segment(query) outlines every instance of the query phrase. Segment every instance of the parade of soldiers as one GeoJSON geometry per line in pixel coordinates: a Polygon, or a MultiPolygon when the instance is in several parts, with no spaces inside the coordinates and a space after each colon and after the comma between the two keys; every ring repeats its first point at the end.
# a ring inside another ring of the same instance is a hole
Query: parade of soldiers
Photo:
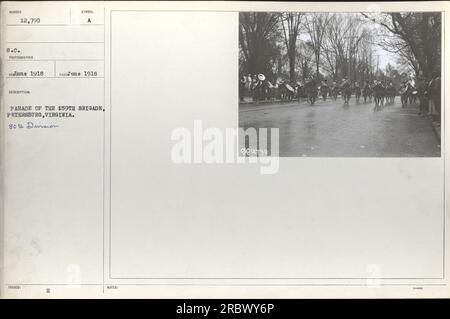
{"type": "Polygon", "coordinates": [[[441,42],[441,15],[437,13],[345,13],[260,12],[252,13],[240,13],[239,24],[239,70],[240,84],[239,97],[241,103],[253,103],[258,104],[272,101],[274,104],[287,102],[318,106],[328,103],[348,109],[365,106],[375,112],[379,112],[390,106],[404,108],[421,116],[433,115],[433,120],[439,121],[441,105],[441,42]]]}
{"type": "Polygon", "coordinates": [[[393,105],[397,96],[399,95],[402,107],[418,104],[420,112],[419,115],[434,115],[439,111],[440,105],[440,75],[436,72],[429,80],[421,75],[414,77],[406,77],[397,88],[390,79],[366,81],[362,83],[357,81],[352,83],[346,76],[340,81],[317,80],[313,77],[302,82],[291,83],[280,78],[272,82],[268,80],[264,74],[250,74],[242,76],[240,83],[240,101],[243,102],[245,97],[249,97],[253,102],[270,101],[276,101],[283,102],[296,100],[299,103],[306,102],[313,106],[320,97],[322,101],[327,101],[328,97],[336,101],[341,98],[344,106],[348,106],[351,99],[354,98],[356,104],[374,103],[373,111],[380,111],[386,106],[393,105]]]}

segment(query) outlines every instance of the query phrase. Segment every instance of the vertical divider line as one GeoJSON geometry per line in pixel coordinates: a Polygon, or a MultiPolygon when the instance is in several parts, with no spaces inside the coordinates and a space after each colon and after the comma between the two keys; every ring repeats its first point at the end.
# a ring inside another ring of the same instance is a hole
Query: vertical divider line
{"type": "Polygon", "coordinates": [[[106,48],[105,41],[105,22],[106,24],[105,17],[105,12],[107,8],[103,7],[103,27],[104,31],[103,48],[104,53],[103,62],[103,152],[102,156],[103,162],[103,178],[102,185],[103,183],[102,214],[102,293],[106,292],[104,291],[105,280],[105,150],[106,146],[105,141],[106,129],[105,124],[106,118],[105,120],[106,94],[106,76],[105,63],[106,55],[105,46],[106,48]]]}
{"type": "Polygon", "coordinates": [[[109,25],[110,29],[109,40],[109,83],[109,134],[110,132],[109,139],[109,192],[108,196],[109,200],[109,234],[108,232],[109,238],[109,259],[109,277],[111,280],[111,250],[112,216],[111,200],[112,192],[111,193],[112,185],[112,173],[111,175],[112,169],[112,73],[112,53],[113,49],[112,44],[112,10],[110,10],[110,14],[109,25]]]}

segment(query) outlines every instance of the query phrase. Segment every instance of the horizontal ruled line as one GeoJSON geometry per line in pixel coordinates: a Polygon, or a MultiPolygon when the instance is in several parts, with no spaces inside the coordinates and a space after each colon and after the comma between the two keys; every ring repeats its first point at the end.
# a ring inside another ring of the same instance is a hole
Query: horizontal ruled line
{"type": "Polygon", "coordinates": [[[25,27],[32,26],[104,26],[104,24],[6,24],[6,26],[27,26],[25,27]]]}
{"type": "MultiPolygon", "coordinates": [[[[322,283],[324,284],[316,283],[285,283],[273,284],[269,283],[255,284],[251,283],[239,284],[232,284],[234,283],[227,284],[219,283],[221,284],[209,283],[204,284],[202,283],[108,283],[104,285],[125,286],[356,286],[367,287],[366,283],[359,284],[343,283],[322,283]]],[[[12,286],[101,286],[104,284],[85,284],[49,283],[35,283],[37,284],[29,283],[18,283],[16,284],[4,284],[5,287],[12,286]]],[[[443,283],[380,283],[379,286],[447,286],[447,284],[443,283]]]]}
{"type": "Polygon", "coordinates": [[[104,59],[16,59],[18,60],[11,59],[13,60],[9,59],[6,61],[13,62],[20,62],[45,61],[104,61],[104,59]]]}
{"type": "Polygon", "coordinates": [[[93,77],[95,76],[90,77],[72,76],[61,76],[43,77],[45,76],[40,77],[36,77],[18,76],[7,76],[6,78],[12,79],[10,78],[31,79],[35,79],[52,78],[71,79],[101,79],[105,77],[93,77]]]}
{"type": "Polygon", "coordinates": [[[34,44],[43,44],[47,43],[52,44],[59,44],[57,43],[66,44],[68,43],[79,44],[89,43],[100,44],[105,42],[95,41],[7,41],[7,43],[12,43],[12,44],[16,43],[21,44],[25,44],[29,43],[34,44]]]}
{"type": "MultiPolygon", "coordinates": [[[[368,280],[364,277],[350,277],[348,278],[330,277],[323,278],[317,277],[261,277],[110,277],[110,279],[115,280],[368,280]]],[[[391,277],[387,277],[383,278],[376,278],[382,280],[441,280],[445,279],[444,277],[414,278],[413,277],[409,278],[405,277],[401,278],[391,277]]]]}

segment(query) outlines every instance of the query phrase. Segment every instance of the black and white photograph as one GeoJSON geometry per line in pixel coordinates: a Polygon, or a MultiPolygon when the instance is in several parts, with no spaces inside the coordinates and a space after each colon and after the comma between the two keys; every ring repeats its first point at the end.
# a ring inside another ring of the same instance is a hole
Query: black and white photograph
{"type": "Polygon", "coordinates": [[[441,30],[442,16],[440,12],[354,12],[350,13],[312,12],[239,12],[239,128],[279,128],[279,157],[439,157],[441,153],[441,30]]]}
{"type": "MultiPolygon", "coordinates": [[[[151,318],[290,318],[283,300],[450,298],[449,166],[448,93],[448,65],[450,1],[335,2],[321,1],[106,1],[4,1],[0,3],[0,118],[0,299],[170,299],[174,302],[161,304],[165,315],[157,317],[154,307],[147,308],[151,318]]],[[[294,306],[296,318],[304,307],[294,306]]]]}

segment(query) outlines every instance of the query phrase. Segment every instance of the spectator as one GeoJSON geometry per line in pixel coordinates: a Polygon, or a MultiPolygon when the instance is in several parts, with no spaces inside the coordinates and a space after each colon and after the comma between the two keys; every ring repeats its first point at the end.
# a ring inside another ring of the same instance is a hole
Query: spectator
{"type": "Polygon", "coordinates": [[[426,109],[428,105],[428,100],[427,83],[423,75],[419,75],[417,79],[417,88],[419,100],[419,111],[418,115],[421,116],[425,116],[426,112],[426,109]]]}
{"type": "Polygon", "coordinates": [[[440,72],[436,71],[434,71],[432,75],[432,78],[428,85],[429,99],[429,110],[428,115],[432,116],[440,114],[441,91],[441,89],[440,72]]]}
{"type": "Polygon", "coordinates": [[[240,102],[243,102],[244,100],[245,87],[246,81],[246,77],[244,76],[242,76],[239,82],[239,98],[240,102]]]}

